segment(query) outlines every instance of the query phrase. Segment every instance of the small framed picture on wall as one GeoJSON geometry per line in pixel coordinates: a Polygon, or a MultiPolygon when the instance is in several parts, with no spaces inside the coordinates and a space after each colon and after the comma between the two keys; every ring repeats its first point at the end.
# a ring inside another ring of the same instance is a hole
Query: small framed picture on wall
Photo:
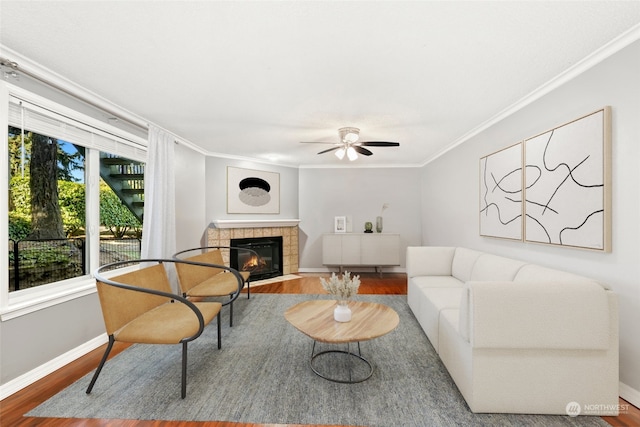
{"type": "Polygon", "coordinates": [[[337,233],[345,233],[346,231],[346,217],[344,216],[338,216],[334,217],[334,232],[337,233]]]}

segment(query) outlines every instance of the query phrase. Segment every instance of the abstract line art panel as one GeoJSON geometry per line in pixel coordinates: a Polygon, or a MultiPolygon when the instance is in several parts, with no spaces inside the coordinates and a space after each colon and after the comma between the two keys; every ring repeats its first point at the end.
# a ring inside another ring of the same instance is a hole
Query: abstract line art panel
{"type": "Polygon", "coordinates": [[[536,136],[525,141],[525,241],[606,251],[610,251],[610,148],[611,144],[610,107],[605,108],[536,136]]]}
{"type": "Polygon", "coordinates": [[[509,239],[522,240],[522,143],[514,145],[480,159],[480,235],[484,236],[505,238],[509,239]]]}
{"type": "Polygon", "coordinates": [[[246,169],[231,167],[227,167],[227,213],[246,213],[275,214],[279,213],[280,205],[280,177],[279,173],[246,169]]]}

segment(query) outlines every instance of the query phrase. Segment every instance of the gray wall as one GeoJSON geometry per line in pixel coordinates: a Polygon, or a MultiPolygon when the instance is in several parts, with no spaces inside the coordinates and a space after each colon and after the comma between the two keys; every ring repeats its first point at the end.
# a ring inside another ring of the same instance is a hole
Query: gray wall
{"type": "Polygon", "coordinates": [[[207,225],[205,193],[206,185],[206,161],[205,156],[189,148],[183,144],[177,144],[175,148],[175,171],[176,177],[175,184],[176,192],[175,196],[176,210],[176,251],[178,251],[201,246],[203,234],[207,225]]]}
{"type": "Polygon", "coordinates": [[[0,322],[0,358],[2,365],[0,372],[0,384],[4,384],[59,357],[72,350],[83,345],[99,336],[105,332],[97,295],[96,293],[76,299],[6,321],[0,322]]]}
{"type": "Polygon", "coordinates": [[[640,324],[640,207],[639,174],[640,143],[640,42],[636,42],[588,71],[476,136],[425,167],[422,177],[422,241],[428,245],[458,245],[520,259],[589,276],[609,284],[619,296],[620,322],[620,381],[635,390],[636,404],[640,387],[640,336],[637,329],[640,324]],[[612,106],[613,143],[612,174],[613,187],[612,218],[612,253],[604,253],[480,237],[478,224],[479,186],[478,182],[480,157],[601,108],[606,105],[612,106]]]}
{"type": "Polygon", "coordinates": [[[298,168],[259,163],[229,158],[209,156],[206,160],[205,194],[206,200],[206,217],[207,223],[220,219],[299,219],[298,202],[298,168]],[[226,200],[227,194],[227,166],[280,173],[280,214],[227,214],[226,200]]]}
{"type": "Polygon", "coordinates": [[[344,168],[300,168],[300,192],[299,196],[300,214],[300,258],[299,265],[301,271],[327,271],[322,265],[322,234],[334,232],[334,216],[350,216],[352,220],[353,232],[363,232],[366,220],[375,223],[376,216],[380,215],[383,204],[387,203],[391,206],[383,212],[383,232],[401,234],[401,270],[405,265],[405,248],[409,245],[419,245],[421,232],[420,211],[420,168],[368,168],[346,167],[344,168]]]}

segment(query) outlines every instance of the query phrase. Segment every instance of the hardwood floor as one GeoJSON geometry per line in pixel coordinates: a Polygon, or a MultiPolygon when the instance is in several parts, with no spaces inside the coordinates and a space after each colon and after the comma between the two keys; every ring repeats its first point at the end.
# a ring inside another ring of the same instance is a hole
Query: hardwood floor
{"type": "MultiPolygon", "coordinates": [[[[95,427],[262,427],[272,427],[285,426],[281,424],[255,424],[212,421],[207,422],[165,421],[150,421],[107,419],[36,418],[23,416],[24,414],[96,368],[105,349],[104,346],[97,349],[0,402],[0,426],[42,426],[95,427]]],[[[374,274],[361,274],[360,294],[406,294],[406,276],[402,274],[384,274],[383,279],[374,274]]],[[[251,287],[251,293],[295,293],[318,294],[324,292],[318,279],[319,275],[305,274],[302,278],[278,283],[251,287]]],[[[619,427],[640,427],[640,410],[621,399],[622,414],[617,417],[601,417],[611,425],[619,427]]],[[[110,357],[114,356],[128,347],[126,344],[116,343],[110,357]]],[[[287,425],[287,427],[309,427],[300,425],[287,425]]]]}

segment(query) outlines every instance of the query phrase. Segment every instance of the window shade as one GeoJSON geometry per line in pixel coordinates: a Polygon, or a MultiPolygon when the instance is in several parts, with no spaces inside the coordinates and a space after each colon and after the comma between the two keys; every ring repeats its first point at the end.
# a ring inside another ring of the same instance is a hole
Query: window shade
{"type": "Polygon", "coordinates": [[[135,141],[137,138],[128,136],[122,131],[120,135],[107,131],[47,109],[10,95],[9,110],[9,125],[58,139],[90,148],[140,161],[146,161],[146,150],[140,143],[135,141]]]}

